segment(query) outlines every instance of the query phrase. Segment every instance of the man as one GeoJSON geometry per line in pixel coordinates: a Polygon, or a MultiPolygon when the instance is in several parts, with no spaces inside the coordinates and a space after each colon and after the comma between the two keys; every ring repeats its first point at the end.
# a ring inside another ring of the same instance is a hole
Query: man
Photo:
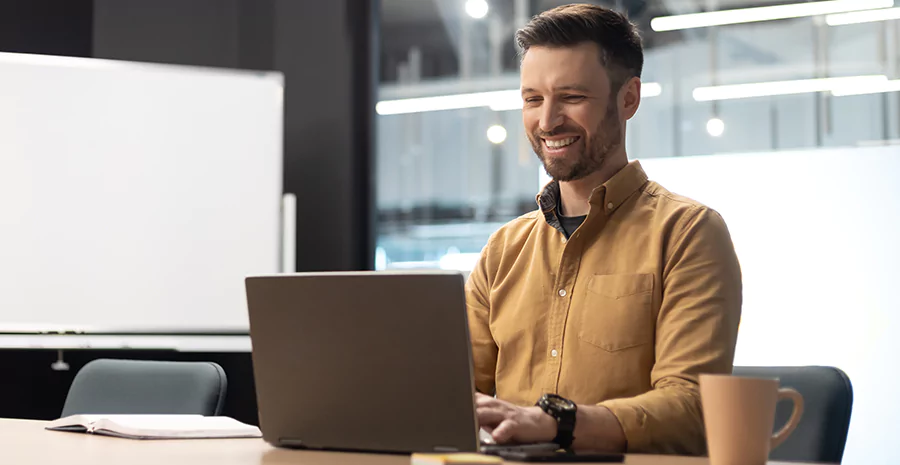
{"type": "Polygon", "coordinates": [[[499,443],[555,441],[564,447],[613,451],[695,454],[706,452],[698,386],[699,373],[731,373],[742,299],[740,269],[726,225],[716,212],[692,200],[668,192],[646,176],[638,162],[628,162],[624,146],[626,121],[637,112],[641,96],[642,43],[633,25],[621,14],[595,5],[567,5],[535,16],[515,37],[522,50],[521,81],[524,126],[535,151],[552,180],[537,197],[539,209],[506,224],[491,237],[467,284],[467,302],[473,348],[479,422],[499,443]]]}

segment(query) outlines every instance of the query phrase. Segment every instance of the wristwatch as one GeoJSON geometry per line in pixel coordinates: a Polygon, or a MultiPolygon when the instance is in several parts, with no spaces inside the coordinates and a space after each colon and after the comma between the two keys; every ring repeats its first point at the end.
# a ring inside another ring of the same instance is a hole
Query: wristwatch
{"type": "Polygon", "coordinates": [[[558,427],[556,436],[553,442],[563,449],[570,448],[574,440],[574,436],[577,408],[576,404],[572,401],[555,394],[545,394],[539,400],[537,404],[542,410],[557,420],[558,427]]]}

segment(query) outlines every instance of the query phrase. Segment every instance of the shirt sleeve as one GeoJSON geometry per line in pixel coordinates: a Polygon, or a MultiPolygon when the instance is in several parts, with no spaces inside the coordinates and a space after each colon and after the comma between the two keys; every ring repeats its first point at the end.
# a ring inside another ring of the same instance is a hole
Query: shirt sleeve
{"type": "Polygon", "coordinates": [[[627,438],[629,452],[665,453],[701,455],[706,451],[698,378],[701,373],[731,373],[741,311],[742,297],[741,271],[727,227],[718,213],[707,208],[699,207],[684,216],[682,229],[675,228],[662,278],[662,301],[656,324],[655,353],[656,361],[651,372],[651,390],[635,397],[609,400],[598,404],[609,409],[619,421],[627,438]]]}
{"type": "Polygon", "coordinates": [[[488,271],[493,239],[492,237],[482,251],[480,259],[471,273],[466,284],[466,304],[474,367],[475,386],[478,391],[485,394],[493,395],[495,390],[495,374],[498,352],[498,348],[492,336],[490,326],[490,275],[488,271]]]}

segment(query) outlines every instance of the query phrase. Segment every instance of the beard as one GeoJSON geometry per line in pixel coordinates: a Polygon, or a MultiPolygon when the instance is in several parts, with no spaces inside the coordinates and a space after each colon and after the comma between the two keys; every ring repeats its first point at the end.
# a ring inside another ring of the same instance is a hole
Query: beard
{"type": "Polygon", "coordinates": [[[611,151],[617,148],[622,143],[621,124],[618,118],[618,109],[614,99],[607,107],[604,117],[595,129],[593,136],[589,140],[583,128],[571,126],[562,126],[547,133],[536,131],[528,136],[534,151],[542,163],[546,172],[553,180],[565,182],[579,180],[599,170],[611,151]],[[565,157],[546,156],[541,138],[566,133],[577,133],[580,139],[574,143],[583,142],[582,151],[570,154],[565,157]]]}

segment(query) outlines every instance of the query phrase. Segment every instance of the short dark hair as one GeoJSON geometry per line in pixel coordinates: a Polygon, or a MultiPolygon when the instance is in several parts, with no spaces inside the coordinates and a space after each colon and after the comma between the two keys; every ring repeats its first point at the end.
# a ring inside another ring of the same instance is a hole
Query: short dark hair
{"type": "Polygon", "coordinates": [[[557,7],[534,16],[527,25],[517,31],[515,35],[516,44],[520,47],[522,56],[533,46],[562,47],[572,46],[585,42],[595,42],[601,50],[600,59],[609,76],[611,84],[611,92],[616,93],[626,81],[632,77],[640,77],[643,65],[643,49],[640,35],[636,27],[626,16],[608,8],[589,4],[573,4],[557,7]]]}

